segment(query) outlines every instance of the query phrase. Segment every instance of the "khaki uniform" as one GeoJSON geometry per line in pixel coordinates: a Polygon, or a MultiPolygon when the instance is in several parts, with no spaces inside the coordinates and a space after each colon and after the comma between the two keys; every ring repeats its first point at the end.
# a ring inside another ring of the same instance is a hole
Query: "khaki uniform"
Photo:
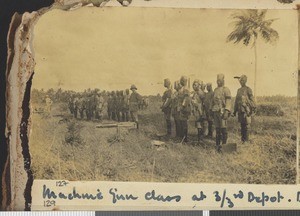
{"type": "Polygon", "coordinates": [[[123,121],[127,121],[125,122],[129,121],[129,101],[130,95],[125,94],[123,98],[123,121]]]}
{"type": "Polygon", "coordinates": [[[181,138],[186,142],[188,141],[188,120],[191,114],[191,106],[190,93],[188,89],[184,87],[178,92],[178,108],[180,112],[179,114],[179,118],[181,134],[181,138]]]}
{"type": "Polygon", "coordinates": [[[244,142],[249,140],[249,135],[248,133],[250,128],[251,120],[251,116],[253,113],[256,105],[255,104],[252,89],[247,86],[242,86],[244,87],[239,88],[237,92],[234,108],[234,114],[238,113],[238,121],[240,122],[241,126],[241,140],[244,142]]]}
{"type": "Polygon", "coordinates": [[[164,93],[162,97],[162,101],[163,103],[162,107],[161,107],[164,114],[165,120],[166,120],[167,130],[167,134],[170,135],[171,135],[171,110],[172,98],[171,100],[172,94],[172,89],[167,89],[164,93]]]}
{"type": "Polygon", "coordinates": [[[231,110],[231,94],[230,90],[226,87],[222,86],[223,87],[218,87],[214,90],[214,94],[212,102],[212,109],[215,127],[216,127],[216,143],[217,151],[221,151],[221,140],[223,145],[227,143],[228,134],[227,131],[227,121],[225,118],[225,114],[229,115],[229,114],[231,110]]]}
{"type": "Polygon", "coordinates": [[[45,100],[46,106],[46,112],[49,113],[51,112],[53,101],[48,97],[47,96],[45,100]]]}
{"type": "Polygon", "coordinates": [[[205,96],[205,94],[200,88],[200,90],[192,92],[191,98],[192,106],[192,112],[195,117],[196,121],[195,122],[195,127],[198,128],[203,128],[203,120],[205,119],[205,115],[204,108],[203,104],[205,96]]]}
{"type": "Polygon", "coordinates": [[[136,92],[132,92],[129,98],[129,110],[131,115],[132,121],[137,123],[138,121],[138,116],[139,104],[142,99],[141,95],[136,92]]]}
{"type": "Polygon", "coordinates": [[[223,115],[225,111],[226,110],[230,112],[231,110],[231,94],[230,90],[226,87],[222,86],[224,87],[218,87],[214,90],[214,94],[212,102],[212,110],[214,119],[215,127],[218,128],[226,128],[227,126],[227,120],[225,120],[223,119],[223,115]]]}
{"type": "Polygon", "coordinates": [[[171,109],[171,113],[174,119],[175,125],[176,137],[178,138],[182,137],[182,135],[180,125],[180,112],[179,97],[178,99],[179,92],[176,91],[172,96],[172,102],[171,109]]]}
{"type": "Polygon", "coordinates": [[[213,125],[213,121],[214,121],[213,117],[212,108],[212,103],[214,95],[213,91],[208,91],[210,92],[205,93],[204,102],[204,108],[206,121],[208,122],[208,137],[211,137],[212,139],[213,133],[213,128],[212,130],[213,125]]]}

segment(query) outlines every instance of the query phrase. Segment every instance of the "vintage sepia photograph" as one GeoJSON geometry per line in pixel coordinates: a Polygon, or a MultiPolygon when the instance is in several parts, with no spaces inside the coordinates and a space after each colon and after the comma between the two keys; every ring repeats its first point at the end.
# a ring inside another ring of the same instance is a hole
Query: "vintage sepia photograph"
{"type": "Polygon", "coordinates": [[[297,149],[298,32],[297,10],[248,10],[157,8],[84,7],[77,10],[66,11],[54,9],[41,16],[34,28],[33,46],[36,63],[33,76],[30,97],[30,123],[29,146],[31,158],[31,168],[35,179],[61,179],[81,181],[104,181],[210,183],[280,184],[295,184],[297,173],[296,161],[297,149]]]}

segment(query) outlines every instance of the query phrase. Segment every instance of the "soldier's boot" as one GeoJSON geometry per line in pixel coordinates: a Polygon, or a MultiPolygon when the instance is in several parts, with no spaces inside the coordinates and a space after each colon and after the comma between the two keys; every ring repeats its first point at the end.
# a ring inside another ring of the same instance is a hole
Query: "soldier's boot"
{"type": "Polygon", "coordinates": [[[222,137],[222,143],[223,145],[227,143],[228,134],[227,129],[228,128],[223,128],[221,129],[222,137]]]}
{"type": "Polygon", "coordinates": [[[216,148],[217,152],[221,152],[222,146],[221,145],[221,141],[222,137],[221,130],[220,128],[216,128],[216,148]]]}
{"type": "Polygon", "coordinates": [[[249,139],[249,125],[246,125],[245,128],[245,141],[247,142],[251,141],[249,139]]]}
{"type": "Polygon", "coordinates": [[[139,129],[139,122],[137,121],[135,121],[137,129],[139,129]]]}

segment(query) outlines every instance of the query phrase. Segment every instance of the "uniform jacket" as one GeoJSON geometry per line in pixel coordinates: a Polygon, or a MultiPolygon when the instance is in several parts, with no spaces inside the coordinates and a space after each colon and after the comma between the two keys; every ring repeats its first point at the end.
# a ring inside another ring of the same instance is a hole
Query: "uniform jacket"
{"type": "Polygon", "coordinates": [[[140,94],[136,92],[132,92],[129,99],[129,110],[133,112],[134,112],[138,111],[139,107],[138,104],[139,106],[139,104],[142,100],[142,98],[140,94]]]}
{"type": "Polygon", "coordinates": [[[231,111],[231,94],[230,89],[224,86],[222,87],[217,87],[214,91],[214,93],[212,103],[212,111],[215,112],[224,112],[224,110],[231,111]]]}

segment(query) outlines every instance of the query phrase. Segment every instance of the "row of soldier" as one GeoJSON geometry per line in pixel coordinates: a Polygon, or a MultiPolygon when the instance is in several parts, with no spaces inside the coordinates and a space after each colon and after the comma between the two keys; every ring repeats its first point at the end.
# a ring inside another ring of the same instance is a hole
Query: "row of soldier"
{"type": "Polygon", "coordinates": [[[118,91],[104,92],[100,92],[97,90],[90,91],[88,92],[78,93],[69,99],[68,104],[69,109],[72,115],[73,114],[75,118],[79,118],[83,119],[85,116],[87,120],[102,120],[105,110],[107,113],[108,119],[120,122],[123,121],[132,121],[138,124],[138,120],[137,111],[145,106],[147,101],[140,95],[136,92],[137,89],[135,85],[132,85],[130,89],[122,90],[118,91]],[[131,89],[132,93],[129,93],[131,89]]]}
{"type": "Polygon", "coordinates": [[[227,129],[227,121],[230,116],[236,116],[237,113],[241,128],[241,139],[243,143],[249,141],[249,130],[251,122],[251,117],[255,112],[255,104],[252,89],[246,86],[247,78],[244,74],[240,77],[236,77],[242,86],[238,89],[233,112],[231,109],[231,93],[229,88],[225,87],[225,76],[222,74],[217,74],[217,87],[213,91],[211,83],[204,85],[202,81],[196,80],[193,83],[193,90],[191,93],[187,86],[188,81],[187,77],[182,76],[179,81],[176,81],[174,86],[175,92],[173,92],[170,79],[164,79],[164,86],[166,90],[163,95],[162,99],[163,103],[161,107],[165,117],[167,129],[167,136],[170,137],[172,129],[171,117],[173,117],[176,131],[176,137],[180,139],[183,143],[188,141],[188,121],[191,115],[193,115],[195,120],[195,127],[197,128],[198,136],[198,142],[201,142],[204,137],[206,128],[208,132],[206,136],[212,139],[213,135],[213,125],[214,123],[216,134],[216,147],[217,151],[221,151],[222,145],[227,143],[228,134],[227,129]]]}

